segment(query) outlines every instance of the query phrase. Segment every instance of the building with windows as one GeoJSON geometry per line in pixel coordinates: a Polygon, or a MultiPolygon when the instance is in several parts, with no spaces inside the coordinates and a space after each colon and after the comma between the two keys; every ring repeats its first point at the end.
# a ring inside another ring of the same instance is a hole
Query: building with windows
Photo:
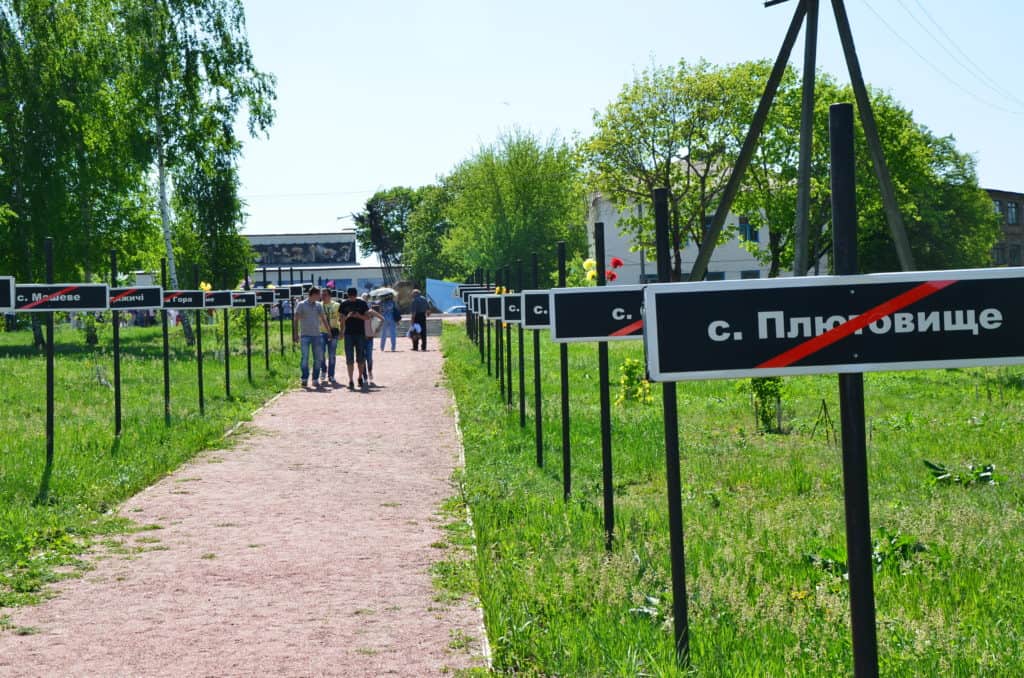
{"type": "Polygon", "coordinates": [[[985,189],[992,200],[994,209],[1001,217],[1002,239],[994,246],[992,254],[994,264],[998,266],[1006,265],[1013,266],[1024,265],[1024,218],[1024,193],[1019,193],[993,189],[985,189]]]}
{"type": "MultiPolygon", "coordinates": [[[[619,221],[647,207],[639,205],[631,210],[620,212],[609,200],[595,193],[591,196],[588,229],[589,252],[593,255],[593,223],[603,222],[605,226],[605,246],[607,258],[618,257],[626,263],[618,272],[617,284],[632,284],[657,281],[657,267],[653,260],[648,260],[643,251],[632,252],[630,236],[620,234],[619,221]]],[[[726,221],[726,228],[731,227],[737,231],[737,237],[716,247],[709,263],[706,279],[715,280],[759,278],[768,276],[769,268],[750,253],[743,243],[755,243],[759,249],[766,249],[768,236],[767,228],[756,229],[746,217],[730,214],[726,221]]],[[[682,252],[682,270],[686,272],[690,270],[698,255],[698,249],[695,243],[688,242],[682,252]]],[[[788,271],[781,275],[791,275],[788,271]]]]}
{"type": "Polygon", "coordinates": [[[331,281],[335,288],[341,290],[354,286],[363,292],[385,285],[384,271],[375,257],[365,257],[362,262],[358,258],[359,254],[354,229],[346,229],[331,233],[245,235],[256,256],[254,280],[259,285],[265,280],[274,284],[307,282],[312,281],[321,287],[331,281]]]}

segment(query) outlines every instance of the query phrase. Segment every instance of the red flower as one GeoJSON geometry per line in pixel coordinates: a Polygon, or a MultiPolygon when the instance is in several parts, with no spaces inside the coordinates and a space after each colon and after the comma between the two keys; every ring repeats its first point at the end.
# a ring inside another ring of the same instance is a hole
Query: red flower
{"type": "Polygon", "coordinates": [[[609,281],[613,281],[617,280],[618,276],[616,272],[612,271],[607,271],[606,274],[606,279],[609,281]]]}
{"type": "Polygon", "coordinates": [[[616,269],[620,268],[624,266],[624,262],[621,258],[615,257],[610,258],[610,264],[611,268],[616,269]]]}

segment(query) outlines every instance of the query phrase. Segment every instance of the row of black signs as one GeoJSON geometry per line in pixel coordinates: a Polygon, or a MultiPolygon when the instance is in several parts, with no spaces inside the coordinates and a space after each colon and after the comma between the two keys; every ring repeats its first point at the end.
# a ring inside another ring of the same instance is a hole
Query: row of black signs
{"type": "Polygon", "coordinates": [[[522,291],[516,294],[497,295],[491,290],[466,287],[462,294],[469,310],[484,317],[533,329],[549,329],[552,340],[559,343],[628,340],[644,340],[650,379],[662,381],[1024,364],[1024,267],[967,270],[662,284],[522,291]]]}
{"type": "Polygon", "coordinates": [[[181,310],[198,309],[249,308],[269,305],[305,294],[311,284],[281,286],[273,289],[207,291],[197,290],[164,290],[158,286],[144,286],[113,288],[103,284],[69,283],[16,285],[12,277],[0,277],[0,311],[25,312],[135,310],[174,309],[181,310]]]}

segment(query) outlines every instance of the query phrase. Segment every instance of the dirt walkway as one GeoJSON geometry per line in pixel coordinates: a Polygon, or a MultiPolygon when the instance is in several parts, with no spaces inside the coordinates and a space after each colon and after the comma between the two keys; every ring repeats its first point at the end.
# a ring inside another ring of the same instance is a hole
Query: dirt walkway
{"type": "Polygon", "coordinates": [[[441,383],[441,359],[436,339],[428,352],[412,352],[404,341],[396,353],[375,353],[378,388],[368,393],[289,391],[255,417],[249,434],[235,448],[206,454],[127,502],[120,511],[142,524],[156,524],[164,528],[127,536],[131,555],[112,553],[83,578],[61,584],[54,599],[38,606],[9,611],[14,625],[39,629],[35,636],[0,632],[0,676],[117,675],[427,676],[478,664],[481,631],[478,613],[469,603],[448,607],[436,602],[429,569],[444,553],[431,545],[443,538],[437,506],[455,491],[449,480],[459,454],[449,395],[441,383]],[[453,650],[470,636],[470,649],[453,650]]]}

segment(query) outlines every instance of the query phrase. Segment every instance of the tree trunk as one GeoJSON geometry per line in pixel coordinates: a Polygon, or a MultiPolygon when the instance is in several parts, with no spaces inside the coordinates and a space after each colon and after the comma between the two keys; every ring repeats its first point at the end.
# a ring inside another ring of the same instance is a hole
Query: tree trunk
{"type": "MultiPolygon", "coordinates": [[[[167,174],[164,159],[162,142],[157,154],[157,162],[159,193],[159,207],[168,265],[168,273],[171,289],[178,289],[178,281],[173,249],[170,213],[167,192],[167,174]]],[[[188,313],[180,314],[185,338],[188,346],[194,345],[194,337],[190,322],[188,313]]]]}

